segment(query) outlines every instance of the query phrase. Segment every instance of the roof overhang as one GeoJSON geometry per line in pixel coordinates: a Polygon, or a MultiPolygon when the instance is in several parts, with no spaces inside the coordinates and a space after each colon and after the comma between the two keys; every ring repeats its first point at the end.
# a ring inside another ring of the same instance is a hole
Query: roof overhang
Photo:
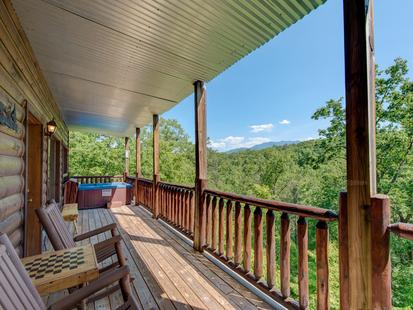
{"type": "Polygon", "coordinates": [[[176,0],[120,0],[116,1],[98,0],[12,0],[21,21],[54,96],[60,107],[66,122],[72,130],[92,130],[115,135],[130,135],[136,127],[142,127],[151,122],[153,114],[161,114],[170,109],[192,92],[194,80],[208,81],[300,19],[327,0],[294,0],[260,1],[244,0],[232,1],[213,0],[209,1],[201,0],[180,1],[176,0]]]}

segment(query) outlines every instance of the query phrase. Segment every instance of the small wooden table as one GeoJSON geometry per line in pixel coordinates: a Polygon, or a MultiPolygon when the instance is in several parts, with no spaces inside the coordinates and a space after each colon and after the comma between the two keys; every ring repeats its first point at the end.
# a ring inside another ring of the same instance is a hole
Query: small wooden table
{"type": "Polygon", "coordinates": [[[86,283],[97,278],[99,274],[97,261],[93,245],[90,244],[69,249],[43,253],[39,255],[23,258],[22,262],[39,294],[44,295],[59,291],[86,283]]]}
{"type": "Polygon", "coordinates": [[[77,225],[76,225],[78,218],[79,213],[78,212],[78,205],[77,203],[74,203],[70,204],[64,204],[61,214],[65,221],[69,221],[73,222],[74,230],[76,234],[77,232],[77,225]]]}

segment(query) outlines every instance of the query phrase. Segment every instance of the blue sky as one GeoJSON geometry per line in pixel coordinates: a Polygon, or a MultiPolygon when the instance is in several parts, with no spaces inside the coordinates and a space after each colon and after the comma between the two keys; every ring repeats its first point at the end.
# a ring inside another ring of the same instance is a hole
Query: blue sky
{"type": "MultiPolygon", "coordinates": [[[[244,58],[207,84],[207,129],[214,148],[223,151],[234,148],[247,147],[269,141],[294,140],[304,140],[318,137],[318,129],[326,126],[327,122],[310,120],[313,112],[331,98],[338,99],[345,94],[344,75],[342,0],[328,0],[325,4],[263,46],[244,58]]],[[[406,58],[411,69],[410,76],[413,77],[413,20],[411,16],[413,12],[413,0],[375,0],[375,24],[376,62],[383,68],[391,64],[396,57],[406,58]]],[[[163,115],[163,117],[177,119],[193,140],[194,128],[193,96],[189,96],[174,108],[163,115]]]]}

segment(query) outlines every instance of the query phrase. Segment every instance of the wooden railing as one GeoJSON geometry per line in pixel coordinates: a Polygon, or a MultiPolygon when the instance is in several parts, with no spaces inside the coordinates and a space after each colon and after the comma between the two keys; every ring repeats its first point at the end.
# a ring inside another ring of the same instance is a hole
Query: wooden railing
{"type": "Polygon", "coordinates": [[[337,214],[329,210],[307,206],[260,199],[206,189],[204,195],[204,218],[202,222],[206,223],[204,232],[205,240],[204,248],[240,275],[284,305],[295,308],[309,308],[308,247],[308,219],[316,220],[317,290],[317,309],[328,309],[329,303],[329,297],[328,235],[328,223],[338,219],[337,214]],[[297,217],[298,273],[299,295],[298,303],[290,299],[290,264],[291,218],[292,214],[297,217]],[[276,236],[275,225],[277,212],[280,214],[280,260],[280,288],[275,284],[276,260],[276,236]]]}
{"type": "Polygon", "coordinates": [[[396,224],[392,224],[388,227],[391,232],[399,236],[399,237],[413,241],[413,224],[403,223],[394,223],[396,224]]]}
{"type": "Polygon", "coordinates": [[[149,179],[142,178],[138,178],[137,183],[137,191],[136,200],[137,204],[138,204],[142,205],[151,210],[153,209],[153,181],[149,179]]]}
{"type": "Polygon", "coordinates": [[[121,182],[125,181],[124,180],[124,176],[120,175],[107,175],[103,176],[72,176],[70,177],[77,180],[79,184],[85,184],[102,183],[121,182]]]}
{"type": "Polygon", "coordinates": [[[179,230],[191,238],[193,237],[194,227],[194,188],[170,183],[160,182],[159,185],[159,196],[160,216],[179,230]]]}

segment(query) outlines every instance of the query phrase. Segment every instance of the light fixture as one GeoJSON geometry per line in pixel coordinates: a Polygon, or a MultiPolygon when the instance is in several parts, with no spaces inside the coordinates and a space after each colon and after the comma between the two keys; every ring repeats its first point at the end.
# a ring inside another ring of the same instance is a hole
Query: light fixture
{"type": "Polygon", "coordinates": [[[52,136],[55,132],[57,128],[57,125],[53,118],[52,120],[47,123],[46,134],[48,136],[52,136]]]}

